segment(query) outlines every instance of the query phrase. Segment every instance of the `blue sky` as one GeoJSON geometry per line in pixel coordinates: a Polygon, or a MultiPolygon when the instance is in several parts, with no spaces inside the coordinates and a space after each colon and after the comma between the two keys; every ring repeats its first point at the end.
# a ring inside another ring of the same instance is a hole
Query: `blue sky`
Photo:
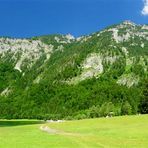
{"type": "Polygon", "coordinates": [[[0,36],[21,37],[21,38],[25,37],[29,37],[41,35],[61,33],[59,34],[65,34],[69,33],[75,36],[79,36],[101,30],[107,26],[114,24],[119,23],[125,20],[130,20],[136,23],[141,24],[148,24],[148,0],[0,0],[0,36]]]}

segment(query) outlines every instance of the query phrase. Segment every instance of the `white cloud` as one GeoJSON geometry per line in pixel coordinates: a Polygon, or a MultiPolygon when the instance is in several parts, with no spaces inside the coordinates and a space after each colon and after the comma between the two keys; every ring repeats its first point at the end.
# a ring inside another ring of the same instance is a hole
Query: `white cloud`
{"type": "Polygon", "coordinates": [[[148,15],[148,0],[143,0],[144,2],[144,7],[142,11],[141,10],[142,15],[148,15]]]}

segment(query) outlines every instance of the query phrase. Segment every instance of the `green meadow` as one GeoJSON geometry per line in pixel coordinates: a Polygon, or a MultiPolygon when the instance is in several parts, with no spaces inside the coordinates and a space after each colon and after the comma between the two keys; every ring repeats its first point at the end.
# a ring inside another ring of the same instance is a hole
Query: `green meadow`
{"type": "Polygon", "coordinates": [[[148,115],[138,115],[136,116],[127,116],[108,118],[89,119],[72,121],[67,121],[59,123],[54,122],[50,123],[34,120],[0,120],[0,148],[58,148],[114,148],[148,148],[148,115]],[[42,127],[47,129],[45,131],[41,130],[41,126],[42,127]]]}

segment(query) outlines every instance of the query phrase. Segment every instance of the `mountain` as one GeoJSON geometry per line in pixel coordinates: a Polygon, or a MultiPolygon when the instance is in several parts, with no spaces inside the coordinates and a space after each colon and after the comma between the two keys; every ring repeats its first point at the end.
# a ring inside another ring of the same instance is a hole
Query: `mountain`
{"type": "Polygon", "coordinates": [[[117,115],[143,113],[147,113],[148,107],[147,91],[148,85],[148,25],[138,25],[130,21],[124,21],[122,23],[108,27],[101,31],[93,33],[89,35],[76,38],[69,34],[67,35],[63,35],[59,34],[35,37],[27,39],[20,39],[1,37],[0,40],[0,118],[36,118],[40,119],[47,118],[84,118],[105,116],[110,114],[117,115]]]}

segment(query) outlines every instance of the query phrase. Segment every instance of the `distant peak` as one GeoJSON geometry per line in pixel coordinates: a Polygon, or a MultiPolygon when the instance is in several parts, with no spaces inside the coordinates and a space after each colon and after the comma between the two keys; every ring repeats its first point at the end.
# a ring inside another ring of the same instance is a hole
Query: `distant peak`
{"type": "Polygon", "coordinates": [[[72,40],[76,38],[72,35],[70,34],[67,34],[66,37],[67,39],[72,40]]]}
{"type": "Polygon", "coordinates": [[[135,26],[136,24],[133,22],[129,20],[125,20],[125,22],[124,20],[122,24],[135,26]]]}

